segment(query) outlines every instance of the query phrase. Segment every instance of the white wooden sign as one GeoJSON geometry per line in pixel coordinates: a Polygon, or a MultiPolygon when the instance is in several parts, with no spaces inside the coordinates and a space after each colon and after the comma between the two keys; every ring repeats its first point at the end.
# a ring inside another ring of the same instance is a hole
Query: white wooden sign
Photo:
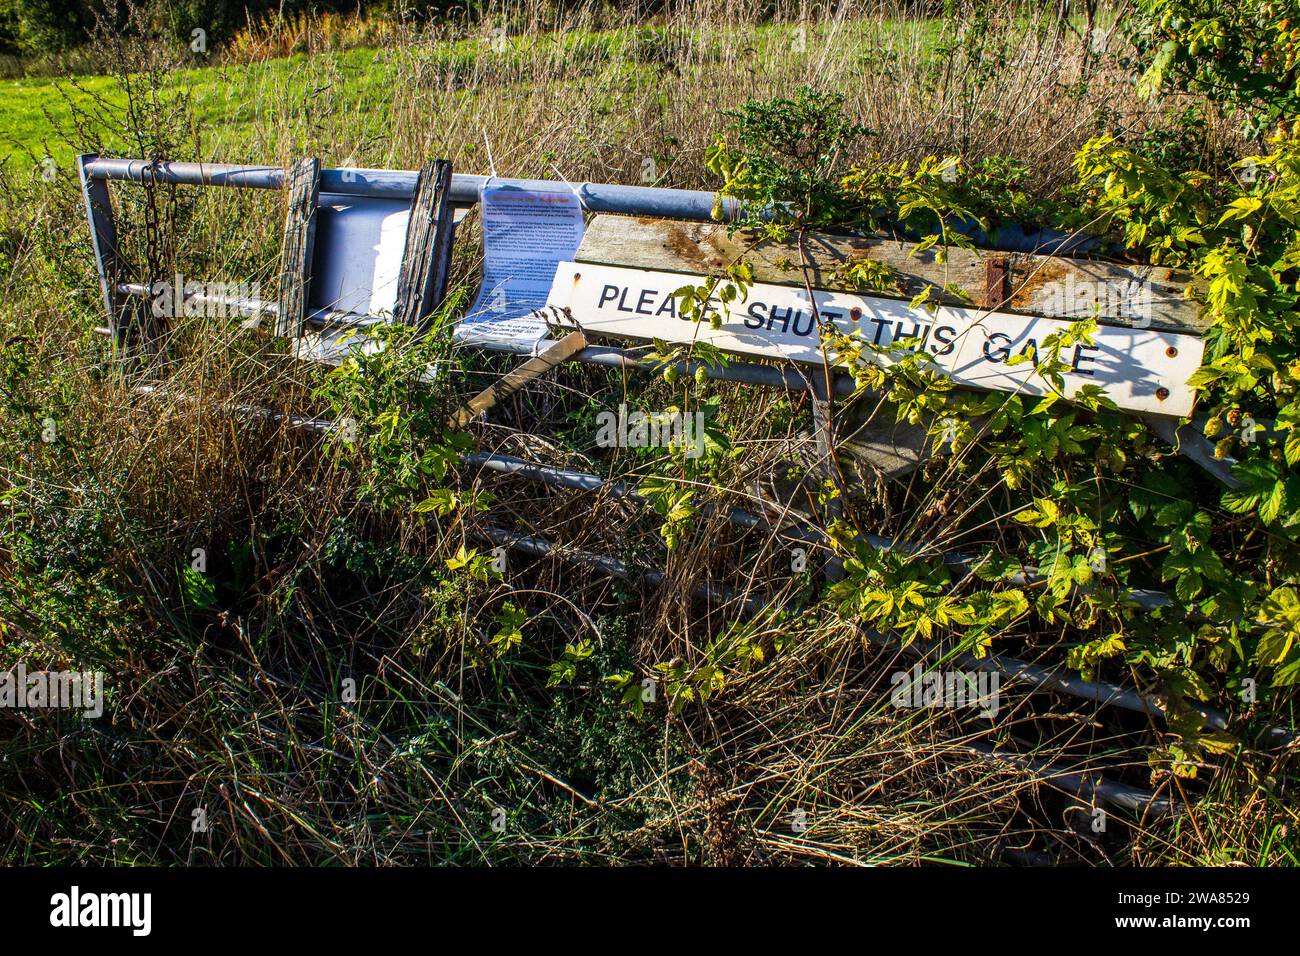
{"type": "MultiPolygon", "coordinates": [[[[821,364],[820,340],[806,291],[791,287],[755,283],[744,302],[713,303],[725,317],[721,329],[679,318],[674,291],[685,285],[701,285],[705,279],[681,274],[568,262],[558,266],[548,304],[568,308],[584,330],[615,336],[683,342],[703,341],[730,352],[821,364]]],[[[1070,321],[943,305],[933,312],[898,300],[814,290],[817,311],[846,332],[856,328],[867,341],[882,346],[912,338],[958,385],[1039,395],[1052,391],[1029,361],[1007,364],[1013,357],[1041,347],[1045,338],[1070,326],[1070,321]]],[[[1102,325],[1092,337],[1093,345],[1080,344],[1062,350],[1061,360],[1070,366],[1064,377],[1068,397],[1087,384],[1099,385],[1121,409],[1182,417],[1190,414],[1196,395],[1185,383],[1202,362],[1204,345],[1200,337],[1147,328],[1102,325]]]]}

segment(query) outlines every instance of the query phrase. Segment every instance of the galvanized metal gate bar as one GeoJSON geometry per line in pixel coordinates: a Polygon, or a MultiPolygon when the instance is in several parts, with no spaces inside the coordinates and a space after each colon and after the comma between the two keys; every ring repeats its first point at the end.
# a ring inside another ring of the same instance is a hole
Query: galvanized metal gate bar
{"type": "MultiPolygon", "coordinates": [[[[710,221],[718,203],[723,221],[737,219],[742,207],[736,200],[707,191],[586,182],[576,183],[457,174],[453,177],[451,199],[457,205],[474,206],[484,185],[508,183],[526,189],[573,188],[589,212],[710,221]]],[[[279,167],[226,164],[164,163],[160,181],[195,185],[269,189],[284,189],[285,170],[279,167]]],[[[332,169],[322,170],[322,191],[368,198],[410,199],[415,192],[417,173],[402,170],[332,169]]],[[[1008,251],[1051,254],[1087,250],[1096,240],[1051,229],[1039,229],[1029,232],[1013,224],[1004,224],[998,231],[996,246],[1008,251]]],[[[105,179],[142,181],[148,163],[142,160],[95,158],[95,176],[105,179]]],[[[955,219],[951,226],[979,244],[992,240],[973,220],[955,219]]],[[[750,213],[764,218],[770,214],[765,209],[749,209],[750,213]]]]}
{"type": "MultiPolygon", "coordinates": [[[[747,363],[729,363],[725,368],[695,360],[678,360],[671,363],[683,375],[693,375],[700,370],[712,379],[800,391],[805,390],[806,384],[802,376],[793,369],[747,363]]],[[[580,363],[647,371],[663,368],[662,364],[645,361],[638,357],[636,350],[609,346],[590,346],[575,358],[580,363]]],[[[246,315],[275,319],[279,314],[279,303],[264,300],[195,293],[186,295],[186,301],[225,306],[246,315]]],[[[352,328],[385,323],[386,319],[380,316],[365,316],[326,309],[314,309],[306,314],[306,323],[318,330],[339,327],[352,328]]],[[[118,283],[117,288],[120,295],[147,298],[152,294],[148,286],[140,283],[118,283]]],[[[856,386],[850,376],[838,376],[835,383],[837,396],[850,395],[856,386]]],[[[519,350],[495,343],[486,343],[479,347],[492,351],[515,352],[519,350]]]]}
{"type": "MultiPolygon", "coordinates": [[[[1095,771],[1079,771],[1042,762],[1026,755],[1007,751],[979,741],[965,741],[958,744],[976,756],[995,762],[1008,762],[1041,778],[1045,784],[1095,802],[1100,800],[1140,814],[1163,815],[1182,812],[1183,806],[1148,791],[1108,780],[1095,771]]],[[[1039,689],[1048,689],[1153,716],[1164,717],[1163,708],[1133,691],[1108,683],[1094,683],[1004,656],[977,659],[965,653],[957,659],[965,665],[996,672],[1006,678],[1024,680],[1039,689]]],[[[537,557],[559,557],[617,579],[633,582],[640,580],[655,586],[667,579],[661,571],[635,568],[615,558],[572,548],[560,548],[543,538],[490,527],[479,530],[485,540],[537,557]]],[[[219,408],[228,413],[247,414],[272,422],[323,433],[339,427],[334,421],[282,414],[259,406],[223,405],[219,408]]],[[[501,467],[496,470],[554,483],[541,475],[557,471],[505,456],[478,453],[461,456],[466,463],[501,467]]],[[[728,588],[703,583],[694,589],[695,596],[711,600],[739,600],[750,613],[760,607],[756,599],[738,596],[728,588]]],[[[148,385],[136,387],[141,395],[177,397],[193,400],[192,396],[148,385]]],[[[1284,728],[1272,727],[1268,735],[1271,744],[1281,746],[1294,741],[1295,735],[1284,728]]],[[[873,643],[890,650],[895,642],[872,630],[864,634],[873,643]]],[[[579,485],[593,491],[602,486],[602,479],[573,472],[585,479],[579,485]]],[[[1210,720],[1213,727],[1225,726],[1222,716],[1210,720]]]]}
{"type": "MultiPolygon", "coordinates": [[[[1166,715],[1162,704],[1133,690],[1110,682],[1086,680],[1059,667],[1046,667],[997,653],[980,659],[964,651],[955,661],[968,669],[995,672],[1005,679],[1023,681],[1041,690],[1048,690],[1164,720],[1166,715]]],[[[635,489],[626,482],[612,481],[587,473],[538,464],[499,453],[479,452],[461,454],[463,463],[563,488],[608,493],[616,497],[640,498],[635,489]]],[[[498,544],[509,540],[521,543],[518,549],[537,557],[554,553],[564,556],[583,555],[580,563],[629,580],[638,576],[653,584],[663,581],[662,574],[651,569],[637,570],[614,558],[570,549],[558,550],[549,542],[539,537],[514,535],[502,529],[495,529],[498,544]]],[[[776,534],[789,540],[818,544],[823,534],[809,525],[801,529],[777,529],[764,517],[736,508],[708,508],[705,512],[722,514],[736,526],[776,534]]],[[[331,420],[281,413],[259,406],[227,403],[217,408],[229,414],[245,415],[318,433],[330,432],[339,426],[331,420]]],[[[1265,729],[1264,737],[1269,747],[1287,746],[1297,738],[1295,732],[1279,725],[1265,729]]],[[[1226,715],[1214,708],[1199,704],[1196,709],[1213,729],[1227,728],[1226,715]]],[[[143,384],[135,389],[138,394],[195,400],[193,396],[143,384]]],[[[1168,599],[1160,592],[1130,592],[1130,596],[1145,606],[1157,606],[1168,599]]],[[[883,550],[909,547],[889,539],[869,534],[870,546],[883,550]]],[[[883,648],[895,649],[898,643],[874,631],[863,632],[867,639],[883,648]]],[[[971,561],[966,555],[942,554],[944,561],[961,567],[971,561]]],[[[721,593],[715,586],[698,596],[720,597],[721,593]]],[[[753,611],[753,599],[744,599],[753,611]]]]}
{"type": "MultiPolygon", "coordinates": [[[[454,174],[449,197],[454,204],[475,205],[486,183],[514,185],[526,189],[573,188],[588,211],[710,221],[717,197],[713,192],[595,183],[566,184],[552,181],[454,174]]],[[[87,176],[95,180],[174,183],[191,185],[276,190],[286,188],[286,171],[280,167],[168,162],[154,164],[143,160],[102,158],[89,154],[83,158],[87,176]]],[[[322,169],[320,187],[323,192],[349,196],[410,200],[416,193],[419,173],[399,170],[322,169]]],[[[741,206],[729,197],[722,197],[722,212],[725,219],[736,218],[741,206]]]]}
{"type": "Polygon", "coordinates": [[[93,157],[84,155],[78,158],[78,168],[100,283],[109,329],[115,340],[120,340],[120,319],[121,301],[118,291],[118,284],[122,279],[117,237],[110,196],[105,180],[92,175],[89,169],[93,157]]]}

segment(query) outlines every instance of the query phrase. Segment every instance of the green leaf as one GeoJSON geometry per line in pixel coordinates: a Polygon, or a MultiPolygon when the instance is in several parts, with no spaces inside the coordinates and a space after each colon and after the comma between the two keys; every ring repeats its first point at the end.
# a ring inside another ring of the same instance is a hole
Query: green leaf
{"type": "Polygon", "coordinates": [[[449,570],[457,570],[467,566],[478,553],[476,549],[468,549],[462,544],[458,549],[457,553],[452,557],[445,559],[445,564],[449,570]]]}
{"type": "Polygon", "coordinates": [[[1259,517],[1266,523],[1273,523],[1280,512],[1285,499],[1285,483],[1279,480],[1275,482],[1270,492],[1259,505],[1259,517]]]}
{"type": "Polygon", "coordinates": [[[215,604],[216,598],[215,583],[204,573],[196,570],[188,565],[182,568],[181,585],[182,597],[187,604],[201,610],[210,608],[215,604]]]}
{"type": "Polygon", "coordinates": [[[1274,469],[1264,462],[1256,461],[1238,462],[1232,469],[1233,476],[1242,483],[1239,488],[1225,491],[1220,502],[1225,509],[1234,513],[1245,514],[1257,507],[1264,497],[1273,493],[1278,477],[1274,469]]]}
{"type": "Polygon", "coordinates": [[[1175,593],[1178,599],[1186,604],[1191,604],[1203,589],[1203,580],[1200,574],[1193,572],[1179,576],[1175,582],[1175,593]]]}
{"type": "Polygon", "coordinates": [[[440,516],[446,516],[460,506],[460,499],[449,489],[436,489],[426,499],[415,505],[412,509],[413,513],[418,514],[433,512],[440,516]]]}
{"type": "Polygon", "coordinates": [[[1258,211],[1264,203],[1261,198],[1245,196],[1234,199],[1218,221],[1219,226],[1232,219],[1244,218],[1258,211]]]}

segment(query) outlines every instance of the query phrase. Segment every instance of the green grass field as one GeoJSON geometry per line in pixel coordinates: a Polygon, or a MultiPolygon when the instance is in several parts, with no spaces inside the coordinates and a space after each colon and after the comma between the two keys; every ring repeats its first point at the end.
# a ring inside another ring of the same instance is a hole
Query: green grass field
{"type": "MultiPolygon", "coordinates": [[[[703,76],[707,65],[725,60],[750,73],[768,60],[789,58],[792,47],[802,43],[802,58],[815,62],[819,44],[832,43],[837,60],[869,59],[880,54],[879,37],[886,34],[899,50],[914,47],[932,55],[943,31],[939,23],[885,21],[851,23],[796,32],[796,27],[767,24],[697,32],[685,37],[652,28],[521,36],[500,48],[481,38],[437,41],[415,48],[388,50],[362,49],[299,55],[257,63],[175,69],[166,73],[171,95],[189,98],[191,120],[202,135],[202,159],[262,163],[253,149],[276,151],[296,146],[266,135],[282,126],[284,110],[305,118],[347,115],[347,139],[372,156],[381,155],[399,82],[414,70],[444,77],[464,101],[500,97],[504,88],[524,92],[543,75],[547,84],[595,78],[601,86],[618,87],[631,83],[653,83],[655,72],[680,58],[684,70],[703,76]]],[[[86,141],[77,114],[90,109],[103,118],[122,116],[126,100],[122,78],[103,76],[3,80],[5,108],[0,117],[0,158],[15,169],[34,165],[47,155],[65,167],[86,141]]],[[[113,130],[111,121],[96,128],[107,153],[128,151],[134,144],[125,127],[113,130]]]]}

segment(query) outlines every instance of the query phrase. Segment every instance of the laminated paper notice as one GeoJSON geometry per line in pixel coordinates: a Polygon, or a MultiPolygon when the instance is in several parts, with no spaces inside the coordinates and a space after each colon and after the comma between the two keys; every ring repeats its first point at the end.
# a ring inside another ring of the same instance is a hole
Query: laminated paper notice
{"type": "Polygon", "coordinates": [[[480,200],[484,237],[483,282],[476,302],[456,329],[457,341],[468,345],[494,344],[516,351],[536,353],[548,333],[543,313],[559,262],[572,260],[582,239],[584,226],[581,201],[573,191],[537,191],[506,184],[485,187],[480,200]]]}

